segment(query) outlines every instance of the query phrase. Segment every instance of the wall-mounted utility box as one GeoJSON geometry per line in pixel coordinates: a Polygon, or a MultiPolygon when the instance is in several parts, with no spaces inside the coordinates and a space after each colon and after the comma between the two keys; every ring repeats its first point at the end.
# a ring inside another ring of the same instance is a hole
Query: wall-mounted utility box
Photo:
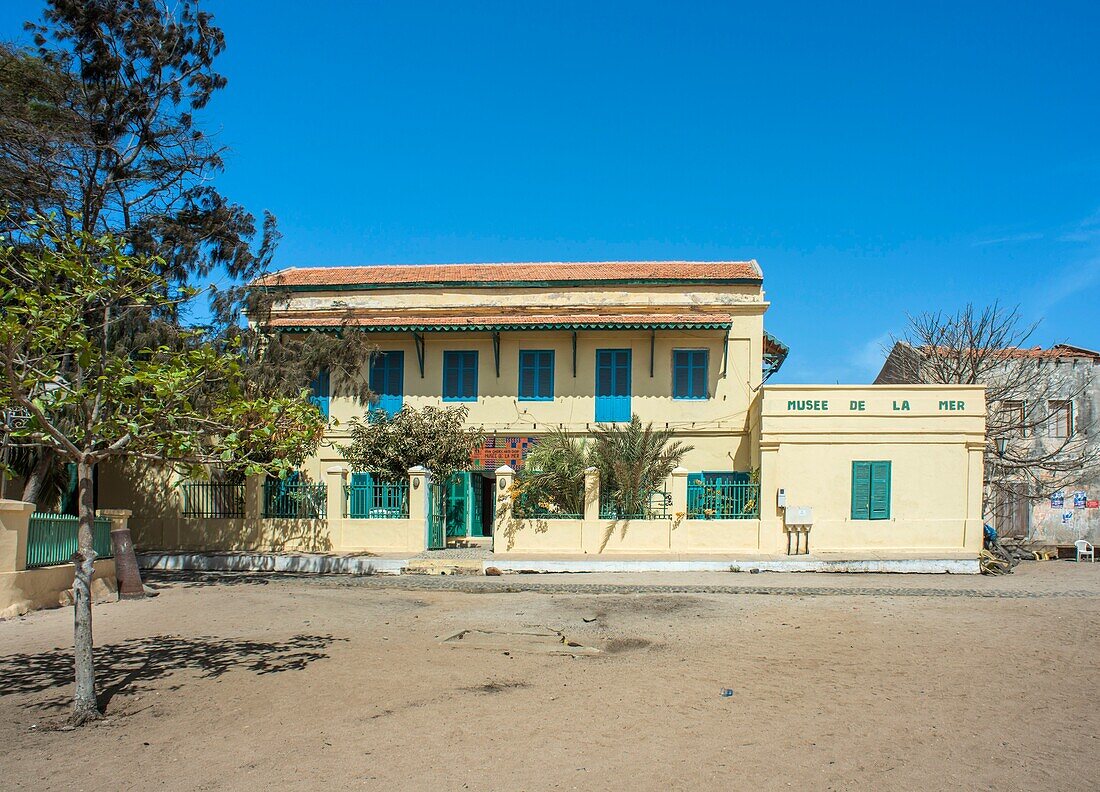
{"type": "Polygon", "coordinates": [[[803,506],[798,507],[788,507],[785,512],[785,524],[793,526],[801,526],[812,525],[813,521],[813,507],[803,506]]]}

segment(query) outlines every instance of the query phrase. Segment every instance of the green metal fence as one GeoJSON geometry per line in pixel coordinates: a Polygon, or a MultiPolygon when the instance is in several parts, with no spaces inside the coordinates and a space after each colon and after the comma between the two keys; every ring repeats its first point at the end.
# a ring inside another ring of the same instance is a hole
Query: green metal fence
{"type": "Polygon", "coordinates": [[[722,481],[718,482],[690,481],[688,487],[687,499],[688,503],[687,515],[688,519],[759,519],[759,483],[722,481]]]}
{"type": "MultiPolygon", "coordinates": [[[[50,513],[33,513],[30,518],[28,533],[26,567],[31,568],[70,563],[70,558],[78,550],[78,518],[73,515],[65,515],[50,513]]],[[[98,558],[110,558],[113,554],[110,536],[110,520],[106,518],[96,518],[93,530],[93,546],[98,558]]]]}
{"type": "Polygon", "coordinates": [[[379,482],[357,483],[344,486],[344,516],[356,519],[406,519],[409,515],[409,481],[400,482],[379,482]]]}
{"type": "Polygon", "coordinates": [[[229,483],[202,481],[189,481],[181,484],[183,503],[182,516],[189,517],[224,518],[236,518],[245,516],[245,485],[229,483]]]}
{"type": "Polygon", "coordinates": [[[327,486],[323,483],[308,483],[289,478],[281,480],[270,478],[264,482],[263,517],[268,518],[319,519],[326,517],[327,507],[327,486]]]}
{"type": "Polygon", "coordinates": [[[600,519],[626,520],[635,519],[669,519],[671,515],[671,494],[663,489],[651,493],[644,501],[642,506],[631,511],[625,510],[619,501],[608,494],[601,494],[600,513],[600,519]]]}
{"type": "Polygon", "coordinates": [[[570,519],[582,519],[583,515],[579,513],[571,513],[560,510],[554,503],[538,503],[527,497],[525,493],[521,493],[513,505],[513,515],[519,519],[545,520],[570,519]]]}

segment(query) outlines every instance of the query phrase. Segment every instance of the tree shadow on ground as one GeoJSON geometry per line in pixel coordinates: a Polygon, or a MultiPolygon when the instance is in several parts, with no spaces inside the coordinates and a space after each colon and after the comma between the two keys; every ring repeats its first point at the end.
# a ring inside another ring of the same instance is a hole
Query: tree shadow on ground
{"type": "MultiPolygon", "coordinates": [[[[311,663],[329,656],[324,650],[338,639],[330,635],[299,635],[277,641],[262,641],[204,636],[190,637],[164,634],[96,647],[96,679],[101,711],[117,695],[141,690],[150,683],[180,671],[195,671],[202,678],[217,678],[231,671],[250,671],[258,675],[301,670],[311,663]]],[[[39,693],[57,688],[67,691],[73,680],[73,654],[68,648],[36,653],[17,653],[0,657],[0,696],[39,693]]],[[[50,709],[68,706],[70,702],[66,694],[56,699],[36,703],[32,706],[50,709]]]]}
{"type": "MultiPolygon", "coordinates": [[[[171,586],[184,588],[208,586],[243,585],[265,585],[281,581],[297,581],[321,578],[322,573],[304,572],[284,572],[262,571],[258,572],[236,571],[178,571],[142,570],[143,582],[155,589],[171,586]]],[[[345,577],[354,577],[351,575],[341,575],[345,577]]]]}

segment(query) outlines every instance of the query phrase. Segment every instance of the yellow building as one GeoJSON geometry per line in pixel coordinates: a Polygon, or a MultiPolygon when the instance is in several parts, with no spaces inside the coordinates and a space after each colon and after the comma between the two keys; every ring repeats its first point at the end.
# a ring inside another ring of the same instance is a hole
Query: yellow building
{"type": "MultiPolygon", "coordinates": [[[[380,353],[362,369],[379,401],[368,408],[394,411],[404,406],[466,404],[470,423],[482,428],[489,438],[453,494],[464,511],[457,530],[470,537],[491,536],[495,553],[733,555],[766,556],[806,553],[851,560],[891,558],[975,559],[981,546],[980,496],[985,407],[980,387],[766,386],[764,381],[782,364],[787,348],[764,331],[765,299],[761,268],[752,262],[613,262],[341,267],[284,270],[265,281],[281,294],[269,324],[285,332],[355,326],[369,333],[380,353]],[[693,448],[668,484],[665,508],[611,531],[596,502],[575,519],[528,520],[500,514],[500,487],[523,461],[524,451],[551,427],[583,434],[599,423],[629,420],[631,414],[671,429],[693,448]]],[[[337,447],[351,419],[362,416],[367,407],[337,395],[339,386],[322,375],[315,384],[317,400],[335,421],[324,450],[304,470],[313,480],[347,481],[337,447]]],[[[355,547],[370,550],[372,542],[359,532],[355,547]]]]}

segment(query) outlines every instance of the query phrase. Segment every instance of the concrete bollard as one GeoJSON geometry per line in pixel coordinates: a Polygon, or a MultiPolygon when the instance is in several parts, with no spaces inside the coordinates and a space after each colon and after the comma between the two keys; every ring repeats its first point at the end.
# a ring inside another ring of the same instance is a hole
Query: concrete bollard
{"type": "Polygon", "coordinates": [[[110,535],[115,565],[115,573],[118,586],[119,599],[140,599],[146,596],[134,550],[131,533],[128,524],[128,519],[132,514],[131,510],[121,509],[102,509],[97,511],[97,517],[107,517],[111,524],[110,535]]]}

